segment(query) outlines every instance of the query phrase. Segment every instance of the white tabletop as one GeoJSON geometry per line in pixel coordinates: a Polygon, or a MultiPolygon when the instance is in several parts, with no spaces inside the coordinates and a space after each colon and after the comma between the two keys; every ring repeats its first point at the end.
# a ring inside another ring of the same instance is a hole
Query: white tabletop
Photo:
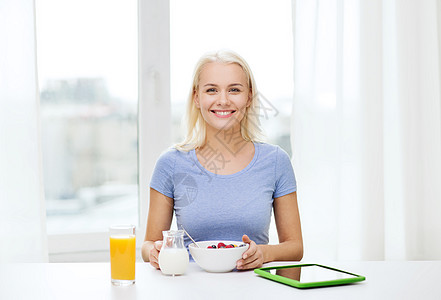
{"type": "MultiPolygon", "coordinates": [[[[110,263],[39,263],[8,264],[0,265],[0,299],[165,299],[237,299],[242,298],[253,299],[282,299],[286,297],[292,299],[441,299],[441,261],[426,261],[412,262],[404,261],[402,262],[349,262],[319,263],[365,276],[365,281],[349,285],[309,289],[298,289],[262,278],[251,271],[237,271],[226,273],[208,273],[199,268],[195,263],[191,263],[185,275],[173,277],[166,276],[146,263],[136,263],[136,283],[128,287],[113,287],[110,282],[110,263]]],[[[264,266],[288,264],[279,262],[264,266]]]]}

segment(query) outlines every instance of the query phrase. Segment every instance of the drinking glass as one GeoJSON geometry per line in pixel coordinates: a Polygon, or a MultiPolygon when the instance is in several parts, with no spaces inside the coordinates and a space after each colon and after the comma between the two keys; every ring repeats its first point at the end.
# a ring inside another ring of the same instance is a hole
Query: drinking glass
{"type": "Polygon", "coordinates": [[[161,250],[159,254],[158,260],[160,268],[163,274],[168,275],[179,275],[184,274],[188,265],[189,261],[189,256],[187,250],[184,245],[184,230],[170,230],[168,231],[163,231],[163,244],[161,250]]]}
{"type": "Polygon", "coordinates": [[[113,285],[123,286],[130,285],[135,283],[135,270],[136,250],[135,225],[116,225],[109,228],[110,238],[110,251],[111,273],[111,281],[113,285]]]}

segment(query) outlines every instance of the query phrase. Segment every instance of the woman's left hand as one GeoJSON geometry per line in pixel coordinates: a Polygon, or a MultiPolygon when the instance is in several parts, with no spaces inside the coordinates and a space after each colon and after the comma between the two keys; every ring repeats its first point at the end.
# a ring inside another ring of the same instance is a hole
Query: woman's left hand
{"type": "Polygon", "coordinates": [[[242,240],[245,243],[249,244],[249,248],[243,253],[242,258],[243,259],[238,260],[236,264],[236,268],[239,270],[253,269],[257,268],[262,267],[264,260],[264,258],[262,250],[257,245],[254,241],[250,240],[250,239],[247,235],[243,235],[242,240]]]}

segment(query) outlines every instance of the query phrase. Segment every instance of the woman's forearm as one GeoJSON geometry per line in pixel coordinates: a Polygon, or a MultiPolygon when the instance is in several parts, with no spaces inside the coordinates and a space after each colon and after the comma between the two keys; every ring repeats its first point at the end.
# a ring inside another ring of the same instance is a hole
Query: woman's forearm
{"type": "Polygon", "coordinates": [[[273,245],[257,245],[262,250],[264,258],[264,263],[268,262],[277,261],[300,261],[303,256],[303,243],[300,241],[286,241],[279,244],[273,245]]]}

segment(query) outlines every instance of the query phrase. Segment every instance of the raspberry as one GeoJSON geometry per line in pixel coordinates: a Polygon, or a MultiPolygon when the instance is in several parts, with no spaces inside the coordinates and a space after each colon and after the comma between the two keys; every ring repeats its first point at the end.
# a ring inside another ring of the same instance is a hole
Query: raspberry
{"type": "Polygon", "coordinates": [[[217,247],[220,248],[224,248],[227,246],[223,243],[221,242],[219,243],[218,243],[217,247]]]}

